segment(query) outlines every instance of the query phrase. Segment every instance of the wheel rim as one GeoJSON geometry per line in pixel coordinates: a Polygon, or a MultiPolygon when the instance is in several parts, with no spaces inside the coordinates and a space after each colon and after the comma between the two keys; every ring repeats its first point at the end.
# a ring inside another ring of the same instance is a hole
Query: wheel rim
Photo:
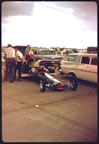
{"type": "Polygon", "coordinates": [[[73,88],[75,84],[74,80],[70,80],[70,87],[73,88]]]}

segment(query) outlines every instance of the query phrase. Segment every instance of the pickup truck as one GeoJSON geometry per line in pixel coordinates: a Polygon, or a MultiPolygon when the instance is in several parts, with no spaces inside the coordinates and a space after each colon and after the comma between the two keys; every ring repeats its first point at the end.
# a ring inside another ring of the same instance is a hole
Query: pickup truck
{"type": "Polygon", "coordinates": [[[55,70],[57,67],[59,71],[60,67],[60,63],[62,59],[63,61],[63,57],[59,55],[57,55],[57,52],[55,50],[51,49],[39,49],[38,51],[37,49],[37,54],[34,55],[34,57],[36,61],[39,60],[44,60],[45,64],[45,67],[51,72],[55,72],[55,70]]]}

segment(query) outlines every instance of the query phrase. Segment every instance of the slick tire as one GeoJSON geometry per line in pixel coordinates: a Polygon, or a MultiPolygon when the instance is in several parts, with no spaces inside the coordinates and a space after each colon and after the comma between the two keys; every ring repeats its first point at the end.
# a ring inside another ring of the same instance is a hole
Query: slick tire
{"type": "Polygon", "coordinates": [[[45,92],[46,90],[46,85],[45,81],[41,79],[40,82],[40,90],[41,92],[45,92]]]}

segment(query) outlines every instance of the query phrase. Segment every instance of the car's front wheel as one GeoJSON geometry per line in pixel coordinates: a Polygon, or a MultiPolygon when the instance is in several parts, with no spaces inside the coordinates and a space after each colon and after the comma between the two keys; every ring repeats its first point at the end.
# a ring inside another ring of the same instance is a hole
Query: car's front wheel
{"type": "Polygon", "coordinates": [[[41,92],[45,92],[46,90],[46,85],[45,81],[41,79],[40,82],[40,90],[41,92]]]}

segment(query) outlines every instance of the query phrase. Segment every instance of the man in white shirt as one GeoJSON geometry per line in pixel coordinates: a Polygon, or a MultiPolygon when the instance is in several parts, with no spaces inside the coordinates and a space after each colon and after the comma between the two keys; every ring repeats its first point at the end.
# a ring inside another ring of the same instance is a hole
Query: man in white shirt
{"type": "Polygon", "coordinates": [[[24,59],[23,54],[17,49],[19,48],[15,48],[16,56],[16,61],[15,74],[15,80],[16,78],[16,72],[18,69],[18,79],[20,82],[21,78],[21,74],[22,68],[22,64],[24,64],[24,59]]]}
{"type": "Polygon", "coordinates": [[[15,68],[15,50],[9,43],[7,47],[4,51],[4,57],[6,61],[6,66],[5,75],[5,79],[6,81],[9,75],[10,81],[10,82],[14,82],[14,78],[15,68]]]}

